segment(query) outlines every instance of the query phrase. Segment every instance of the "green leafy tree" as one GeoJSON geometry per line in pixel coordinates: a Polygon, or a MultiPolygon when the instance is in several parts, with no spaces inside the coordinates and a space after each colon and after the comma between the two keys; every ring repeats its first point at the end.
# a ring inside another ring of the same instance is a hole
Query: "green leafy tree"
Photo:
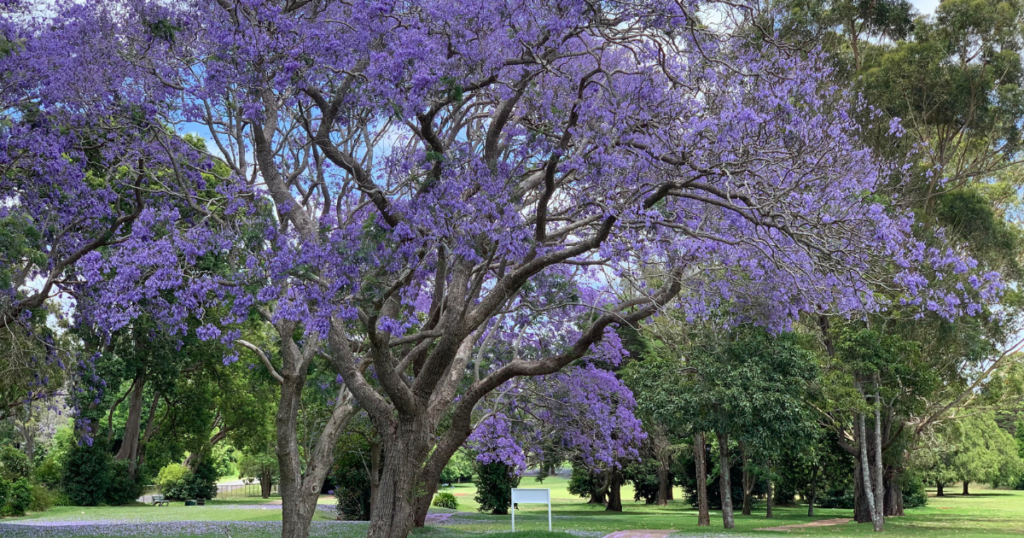
{"type": "Polygon", "coordinates": [[[478,464],[475,481],[477,492],[475,498],[481,512],[489,512],[496,515],[507,515],[511,506],[511,489],[519,486],[520,478],[513,467],[501,462],[492,462],[484,464],[478,464]]]}

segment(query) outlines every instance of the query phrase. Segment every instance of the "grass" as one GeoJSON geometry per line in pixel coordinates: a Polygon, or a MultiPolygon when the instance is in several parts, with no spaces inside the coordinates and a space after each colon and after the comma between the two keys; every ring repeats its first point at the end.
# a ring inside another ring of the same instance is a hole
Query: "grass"
{"type": "MultiPolygon", "coordinates": [[[[450,491],[459,499],[460,509],[442,524],[428,526],[413,533],[416,538],[468,538],[485,534],[497,537],[537,538],[600,537],[617,530],[634,529],[676,529],[680,536],[728,535],[761,537],[780,536],[778,532],[760,530],[772,526],[802,524],[815,520],[851,516],[851,511],[818,509],[814,518],[807,518],[805,506],[777,508],[774,519],[765,519],[762,509],[751,516],[736,515],[736,528],[728,531],[722,528],[720,513],[713,511],[711,528],[697,528],[695,512],[683,501],[673,501],[667,508],[632,502],[632,489],[623,488],[623,513],[605,512],[602,506],[590,505],[566,492],[566,479],[548,478],[541,485],[527,477],[520,486],[552,489],[555,534],[547,532],[547,513],[545,505],[524,505],[515,513],[518,533],[510,534],[510,517],[476,513],[473,484],[457,484],[450,491]]],[[[80,538],[96,536],[157,536],[173,538],[192,537],[271,538],[280,535],[280,508],[258,498],[211,501],[206,507],[184,507],[182,502],[166,507],[136,506],[116,507],[62,507],[20,518],[4,519],[0,525],[0,535],[4,538],[80,538]]],[[[887,519],[885,535],[894,538],[1024,538],[1024,491],[979,490],[969,496],[930,497],[928,507],[908,510],[905,517],[887,519]]],[[[332,521],[328,514],[317,512],[311,535],[315,538],[357,538],[365,535],[365,523],[332,521]]],[[[795,529],[788,533],[814,538],[838,538],[873,535],[870,524],[849,523],[837,526],[795,529]]],[[[435,513],[453,513],[449,510],[435,509],[435,513]]]]}

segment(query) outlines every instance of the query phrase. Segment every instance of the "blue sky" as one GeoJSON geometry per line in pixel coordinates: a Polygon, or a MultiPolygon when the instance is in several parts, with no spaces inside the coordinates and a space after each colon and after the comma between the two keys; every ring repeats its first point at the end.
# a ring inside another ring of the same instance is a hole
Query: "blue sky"
{"type": "Polygon", "coordinates": [[[938,0],[910,0],[911,4],[915,6],[919,12],[923,14],[928,15],[934,14],[935,9],[940,1],[938,0]]]}

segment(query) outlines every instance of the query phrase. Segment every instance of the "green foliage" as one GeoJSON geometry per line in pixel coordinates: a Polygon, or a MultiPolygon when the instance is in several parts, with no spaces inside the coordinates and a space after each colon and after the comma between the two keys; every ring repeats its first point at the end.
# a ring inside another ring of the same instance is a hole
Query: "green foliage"
{"type": "Polygon", "coordinates": [[[1018,479],[1024,472],[1024,463],[1019,455],[1017,443],[1013,436],[999,426],[991,412],[975,412],[944,424],[935,434],[928,445],[918,451],[916,455],[916,466],[921,477],[931,482],[948,483],[960,481],[991,483],[995,486],[1016,484],[1018,479]]]}
{"type": "Polygon", "coordinates": [[[647,458],[640,461],[630,461],[623,469],[623,475],[625,480],[632,483],[634,491],[634,501],[644,500],[645,504],[654,504],[657,500],[660,484],[658,476],[659,463],[652,458],[647,458]]]}
{"type": "Polygon", "coordinates": [[[2,515],[2,510],[6,503],[10,495],[11,491],[11,482],[0,476],[0,515],[2,515]]]}
{"type": "Polygon", "coordinates": [[[109,472],[109,478],[107,484],[106,503],[110,505],[123,505],[135,502],[142,493],[142,488],[135,479],[129,475],[128,462],[124,460],[112,460],[108,466],[109,472]]]}
{"type": "Polygon", "coordinates": [[[442,508],[457,510],[458,508],[458,502],[456,498],[453,494],[446,492],[440,492],[435,495],[433,501],[433,505],[442,508]]]}
{"type": "Polygon", "coordinates": [[[185,481],[187,494],[189,499],[205,499],[207,500],[215,498],[217,494],[217,481],[220,477],[212,458],[207,457],[202,459],[193,471],[188,474],[185,481]]]}
{"type": "Polygon", "coordinates": [[[471,479],[473,475],[473,471],[475,466],[472,457],[463,450],[458,450],[450,459],[442,471],[440,478],[442,483],[450,483],[462,482],[471,479]]]}
{"type": "Polygon", "coordinates": [[[92,446],[82,443],[73,445],[67,454],[65,464],[63,468],[62,489],[72,504],[79,506],[93,506],[105,503],[109,479],[109,467],[111,458],[102,443],[97,440],[92,446]]]}
{"type": "Polygon", "coordinates": [[[511,489],[519,486],[520,478],[512,467],[500,462],[495,462],[486,464],[478,464],[475,482],[477,486],[477,492],[475,498],[481,512],[490,512],[496,515],[506,515],[511,505],[511,489]]]}
{"type": "Polygon", "coordinates": [[[254,480],[258,479],[262,482],[270,480],[272,484],[278,482],[279,478],[279,463],[276,455],[267,452],[256,454],[246,454],[241,457],[238,462],[238,468],[239,478],[247,480],[254,480]]]}
{"type": "Polygon", "coordinates": [[[178,463],[171,463],[160,470],[154,482],[162,494],[170,500],[185,500],[188,496],[187,486],[186,482],[190,473],[188,469],[185,465],[178,463]]]}
{"type": "Polygon", "coordinates": [[[54,496],[48,489],[41,485],[33,484],[31,488],[32,501],[28,508],[28,511],[35,512],[42,512],[51,508],[54,504],[54,496]]]}
{"type": "Polygon", "coordinates": [[[568,488],[568,492],[583,498],[591,498],[593,493],[599,488],[593,472],[586,466],[579,462],[573,462],[568,488]]]}
{"type": "Polygon", "coordinates": [[[3,515],[12,516],[20,516],[24,515],[31,505],[33,500],[32,493],[32,486],[27,478],[20,478],[11,485],[6,503],[3,508],[3,515]]]}
{"type": "Polygon", "coordinates": [[[12,482],[23,478],[27,479],[32,477],[32,467],[27,455],[10,445],[4,445],[0,450],[0,475],[12,482]]]}
{"type": "Polygon", "coordinates": [[[41,484],[50,488],[57,488],[60,484],[64,470],[58,457],[52,450],[50,453],[46,455],[36,468],[34,474],[36,480],[41,484]]]}
{"type": "Polygon", "coordinates": [[[364,436],[353,433],[345,436],[339,441],[339,445],[342,449],[337,450],[332,476],[335,484],[334,494],[336,498],[339,518],[345,520],[368,520],[370,515],[370,498],[371,484],[368,470],[371,444],[364,436]]]}
{"type": "Polygon", "coordinates": [[[903,504],[904,508],[916,508],[926,506],[928,501],[927,492],[924,483],[921,478],[914,474],[906,474],[902,477],[901,486],[903,497],[903,504]]]}

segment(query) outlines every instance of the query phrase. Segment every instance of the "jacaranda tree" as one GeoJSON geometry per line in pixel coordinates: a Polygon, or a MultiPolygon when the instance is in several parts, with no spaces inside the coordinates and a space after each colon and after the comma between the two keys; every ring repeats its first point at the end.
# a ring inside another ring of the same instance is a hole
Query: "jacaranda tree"
{"type": "MultiPolygon", "coordinates": [[[[305,537],[337,437],[357,405],[367,412],[388,451],[373,511],[368,533],[371,537],[405,537],[428,499],[446,462],[472,432],[473,410],[481,399],[514,377],[551,374],[587,354],[618,352],[614,327],[636,323],[674,302],[692,316],[732,309],[777,330],[803,311],[853,312],[879,309],[873,285],[904,289],[903,300],[953,317],[977,308],[967,289],[941,293],[926,286],[933,272],[968,273],[971,263],[944,249],[925,248],[910,238],[913,218],[881,190],[901,175],[858,144],[857,101],[833,83],[822,57],[786,46],[756,23],[756,4],[695,0],[663,1],[509,0],[505,2],[280,0],[101,0],[84,5],[4,18],[3,122],[0,126],[3,214],[28,213],[42,226],[58,217],[90,224],[77,238],[94,249],[67,257],[76,293],[90,295],[80,317],[100,330],[117,330],[141,311],[159,319],[170,335],[187,330],[189,315],[204,319],[194,333],[256,352],[282,389],[276,422],[284,537],[305,537]],[[295,423],[308,367],[322,358],[339,374],[339,396],[313,450],[300,456],[295,423]],[[495,337],[510,342],[515,352],[475,375],[468,367],[478,346],[495,337]],[[239,324],[254,318],[274,327],[278,341],[271,349],[240,342],[239,324]],[[62,196],[46,202],[29,189],[9,190],[10,177],[46,185],[62,196]],[[230,169],[230,179],[208,186],[200,175],[218,160],[230,169]],[[208,137],[209,156],[181,141],[190,130],[208,137]],[[20,162],[11,147],[35,158],[20,162]],[[108,165],[91,173],[91,158],[108,165]],[[92,205],[62,204],[69,197],[92,205]]],[[[992,279],[980,278],[976,287],[993,292],[992,279]]]]}

